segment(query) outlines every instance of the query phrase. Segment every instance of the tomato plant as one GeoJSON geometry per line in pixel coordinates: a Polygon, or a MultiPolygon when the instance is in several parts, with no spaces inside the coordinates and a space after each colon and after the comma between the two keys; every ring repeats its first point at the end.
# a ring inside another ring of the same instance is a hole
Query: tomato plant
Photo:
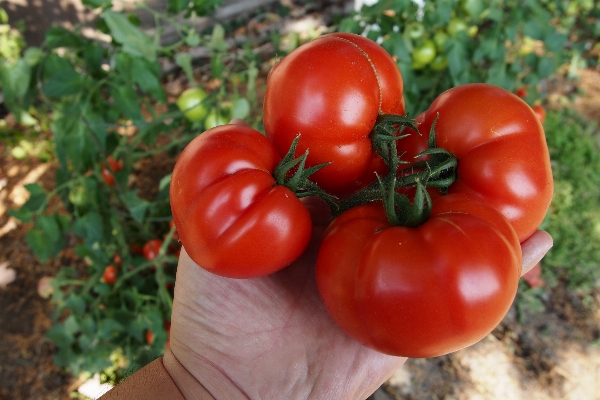
{"type": "MultiPolygon", "coordinates": [[[[450,193],[460,192],[476,194],[505,215],[516,231],[520,241],[524,241],[539,227],[545,216],[551,201],[553,192],[553,181],[549,155],[542,126],[532,109],[520,98],[506,90],[488,84],[470,84],[456,87],[441,94],[426,111],[416,118],[421,132],[429,132],[435,120],[435,134],[437,146],[445,149],[458,158],[458,178],[449,189],[450,193]]],[[[427,148],[427,135],[420,136],[415,134],[399,141],[398,148],[400,153],[405,152],[404,159],[410,160],[427,148]]]]}
{"type": "Polygon", "coordinates": [[[296,137],[300,133],[296,154],[302,154],[310,148],[306,163],[308,167],[324,163],[332,163],[313,174],[312,179],[326,191],[335,194],[346,194],[375,179],[373,172],[384,170],[384,165],[371,143],[370,135],[380,114],[404,114],[403,81],[397,65],[387,52],[373,41],[357,35],[342,33],[334,33],[322,36],[299,47],[276,64],[269,73],[263,109],[265,133],[274,144],[280,155],[285,154],[296,137]]]}
{"type": "Polygon", "coordinates": [[[180,239],[186,251],[197,264],[211,272],[228,277],[245,278],[267,275],[286,266],[296,259],[306,248],[312,229],[310,215],[293,191],[283,184],[286,174],[277,172],[278,163],[282,161],[275,148],[263,134],[249,127],[228,124],[214,128],[195,138],[181,153],[173,172],[170,189],[173,217],[180,239]]]}
{"type": "Polygon", "coordinates": [[[144,258],[150,261],[155,259],[159,254],[161,248],[163,244],[163,241],[159,239],[152,239],[145,243],[142,249],[142,253],[144,258]]]}
{"type": "Polygon", "coordinates": [[[391,225],[381,203],[372,203],[352,208],[334,220],[325,233],[317,258],[316,276],[319,292],[328,311],[343,330],[358,341],[381,352],[397,356],[418,357],[433,357],[455,351],[475,343],[490,333],[508,311],[516,294],[521,270],[521,253],[519,241],[509,222],[496,210],[477,197],[464,194],[450,194],[434,200],[429,220],[420,226],[413,228],[391,225]]]}
{"type": "Polygon", "coordinates": [[[180,110],[189,121],[199,121],[205,118],[208,113],[208,110],[205,104],[207,93],[202,89],[198,87],[187,88],[176,100],[176,104],[180,110]]]}
{"type": "Polygon", "coordinates": [[[117,273],[117,269],[114,266],[110,265],[105,268],[105,270],[103,274],[103,279],[107,284],[112,285],[116,282],[117,273]]]}

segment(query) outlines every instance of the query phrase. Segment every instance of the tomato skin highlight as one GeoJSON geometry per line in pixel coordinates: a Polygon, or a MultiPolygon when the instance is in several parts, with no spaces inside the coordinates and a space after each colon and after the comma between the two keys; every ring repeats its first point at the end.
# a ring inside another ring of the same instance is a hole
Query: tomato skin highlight
{"type": "Polygon", "coordinates": [[[235,278],[248,278],[267,275],[287,266],[300,256],[307,246],[312,232],[311,216],[303,203],[285,186],[278,185],[272,175],[280,159],[272,144],[259,132],[251,128],[237,125],[224,125],[212,129],[195,138],[182,152],[176,164],[171,181],[171,203],[175,224],[185,250],[196,263],[205,269],[218,275],[235,278]]]}
{"type": "Polygon", "coordinates": [[[307,167],[332,162],[310,178],[328,192],[338,195],[354,192],[364,182],[372,182],[375,178],[374,172],[384,173],[385,165],[372,147],[369,136],[380,114],[404,114],[403,84],[400,72],[396,64],[386,51],[374,42],[361,36],[347,33],[334,33],[322,36],[298,48],[276,64],[269,73],[264,104],[264,125],[267,136],[274,144],[280,155],[284,155],[297,135],[301,135],[296,152],[297,157],[309,149],[307,167]]]}
{"type": "Polygon", "coordinates": [[[430,220],[417,228],[391,227],[381,203],[372,203],[354,208],[339,216],[327,229],[318,255],[316,271],[318,289],[328,311],[338,325],[353,338],[378,351],[392,355],[410,357],[434,357],[462,349],[480,340],[492,331],[509,309],[516,294],[521,268],[521,252],[518,238],[507,220],[497,211],[476,197],[460,194],[451,194],[435,200],[430,220]]]}
{"type": "Polygon", "coordinates": [[[537,230],[544,218],[551,202],[553,193],[553,181],[548,150],[542,125],[529,105],[516,95],[498,87],[486,84],[467,84],[450,89],[439,96],[426,111],[416,118],[422,136],[415,134],[398,141],[398,153],[406,152],[402,158],[407,161],[415,160],[416,155],[427,148],[427,137],[435,118],[439,115],[435,125],[436,145],[449,151],[458,158],[458,178],[449,188],[449,193],[468,193],[477,195],[501,212],[512,223],[521,243],[537,230]]]}

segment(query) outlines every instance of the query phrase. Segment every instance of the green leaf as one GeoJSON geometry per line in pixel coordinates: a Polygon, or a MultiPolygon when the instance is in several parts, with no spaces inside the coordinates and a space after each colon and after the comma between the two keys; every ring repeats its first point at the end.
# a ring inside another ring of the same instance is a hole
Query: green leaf
{"type": "Polygon", "coordinates": [[[70,346],[74,342],[74,338],[72,333],[68,332],[63,324],[56,324],[49,329],[46,333],[45,336],[59,347],[63,348],[70,346]]]}
{"type": "Polygon", "coordinates": [[[111,318],[107,318],[102,320],[98,322],[98,337],[102,339],[112,339],[119,333],[123,331],[124,327],[118,322],[111,318]]]}
{"type": "Polygon", "coordinates": [[[225,31],[224,27],[220,24],[216,24],[213,28],[211,39],[208,45],[213,51],[224,52],[228,50],[228,45],[225,39],[225,31]]]}
{"type": "Polygon", "coordinates": [[[549,52],[557,52],[563,49],[568,39],[567,35],[562,34],[554,32],[546,36],[544,43],[549,52]]]}
{"type": "Polygon", "coordinates": [[[107,7],[113,6],[112,5],[112,0],[82,0],[82,4],[92,8],[107,7]]]}
{"type": "Polygon", "coordinates": [[[231,116],[232,119],[237,118],[241,119],[245,119],[249,116],[250,112],[250,103],[246,98],[242,97],[237,97],[233,102],[231,116]]]}
{"type": "Polygon", "coordinates": [[[38,64],[43,58],[45,54],[44,51],[37,47],[32,46],[26,49],[23,55],[23,58],[30,67],[33,67],[38,64]]]}
{"type": "Polygon", "coordinates": [[[98,149],[92,138],[85,121],[80,117],[81,109],[80,111],[81,104],[75,104],[66,107],[64,111],[55,110],[52,117],[51,128],[54,135],[55,146],[55,150],[63,168],[73,168],[83,174],[94,165],[93,163],[97,158],[98,149]]]}
{"type": "Polygon", "coordinates": [[[51,77],[45,84],[43,87],[43,93],[50,97],[59,97],[77,94],[83,90],[83,84],[84,80],[83,76],[76,71],[71,67],[60,72],[51,77]]]}
{"type": "Polygon", "coordinates": [[[43,232],[39,230],[31,230],[26,233],[26,241],[29,247],[41,262],[45,262],[52,257],[54,248],[53,244],[47,240],[43,232]]]}
{"type": "Polygon", "coordinates": [[[77,317],[83,317],[85,313],[86,309],[86,303],[84,299],[80,296],[72,292],[66,300],[66,305],[69,310],[77,317]]]}
{"type": "Polygon", "coordinates": [[[147,201],[138,197],[137,194],[137,190],[133,190],[125,193],[122,197],[134,219],[139,222],[142,222],[150,203],[147,201]]]}
{"type": "Polygon", "coordinates": [[[161,191],[170,186],[170,185],[172,174],[168,174],[161,179],[159,185],[159,191],[161,191]]]}
{"type": "Polygon", "coordinates": [[[225,65],[223,62],[223,56],[220,54],[216,54],[211,57],[210,61],[211,69],[211,73],[213,77],[220,77],[225,69],[225,65]]]}
{"type": "Polygon", "coordinates": [[[107,284],[103,282],[99,282],[98,284],[94,285],[93,290],[96,293],[101,296],[105,296],[109,294],[111,290],[111,287],[107,284]]]}
{"type": "Polygon", "coordinates": [[[543,78],[548,77],[553,74],[555,70],[555,66],[554,62],[551,58],[547,57],[544,57],[539,60],[538,64],[537,69],[538,74],[543,78]]]}
{"type": "Polygon", "coordinates": [[[81,36],[74,33],[64,28],[56,26],[54,26],[47,29],[46,32],[45,45],[51,49],[63,47],[76,48],[82,46],[86,40],[81,36]]]}
{"type": "Polygon", "coordinates": [[[192,59],[190,53],[177,53],[175,57],[175,61],[178,66],[181,67],[187,78],[189,82],[194,82],[195,79],[193,74],[192,67],[192,59]]]}
{"type": "Polygon", "coordinates": [[[56,256],[62,249],[65,243],[65,231],[69,228],[65,224],[64,217],[62,218],[55,214],[50,215],[41,215],[36,218],[33,229],[27,232],[26,236],[26,240],[29,246],[37,257],[44,263],[49,259],[56,256]]]}
{"type": "Polygon", "coordinates": [[[73,230],[76,235],[82,238],[89,244],[99,243],[103,240],[104,236],[103,220],[101,216],[98,212],[92,211],[78,218],[74,223],[73,230]]]}
{"type": "Polygon", "coordinates": [[[463,84],[469,83],[469,68],[467,53],[463,44],[458,40],[449,39],[448,42],[449,50],[447,55],[448,61],[448,66],[455,86],[463,84]]]}
{"type": "Polygon", "coordinates": [[[485,2],[484,2],[480,0],[465,0],[464,5],[464,7],[468,14],[472,17],[476,19],[480,17],[486,6],[485,2]]]}
{"type": "Polygon", "coordinates": [[[126,84],[111,88],[111,94],[115,107],[126,117],[135,121],[141,120],[142,116],[137,94],[134,88],[126,84]]]}
{"type": "Polygon", "coordinates": [[[535,18],[533,18],[526,21],[523,29],[523,34],[531,38],[539,40],[543,39],[543,28],[539,20],[535,18]]]}
{"type": "Polygon", "coordinates": [[[168,0],[168,4],[167,11],[170,13],[174,13],[172,14],[178,13],[184,10],[189,7],[190,0],[168,0]]]}
{"type": "Polygon", "coordinates": [[[7,62],[0,63],[0,85],[4,94],[6,101],[16,101],[24,96],[27,92],[31,78],[32,71],[30,65],[23,59],[19,59],[16,63],[12,64],[7,62]]]}
{"type": "Polygon", "coordinates": [[[111,34],[115,41],[123,45],[123,51],[131,55],[143,57],[149,61],[154,62],[157,56],[157,48],[152,39],[129,21],[125,15],[116,12],[108,9],[103,14],[106,23],[110,30],[111,34]]]}
{"type": "Polygon", "coordinates": [[[104,51],[102,47],[96,44],[92,44],[94,45],[89,45],[85,47],[82,54],[85,61],[89,69],[93,73],[98,73],[101,69],[104,55],[104,51]]]}
{"type": "Polygon", "coordinates": [[[151,63],[142,58],[134,57],[131,64],[133,81],[135,83],[140,87],[143,92],[150,94],[154,97],[155,100],[162,102],[166,101],[166,94],[160,81],[160,69],[158,65],[159,64],[151,63]]]}

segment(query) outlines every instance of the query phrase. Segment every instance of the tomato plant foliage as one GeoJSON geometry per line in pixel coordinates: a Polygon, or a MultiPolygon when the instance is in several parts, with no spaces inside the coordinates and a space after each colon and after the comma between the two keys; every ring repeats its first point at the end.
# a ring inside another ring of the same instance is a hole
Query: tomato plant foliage
{"type": "MultiPolygon", "coordinates": [[[[17,219],[33,224],[26,241],[42,262],[54,259],[66,264],[52,280],[55,324],[46,334],[57,346],[56,362],[73,373],[101,371],[114,364],[131,372],[163,353],[167,341],[166,322],[170,317],[179,243],[169,223],[172,219],[169,197],[169,185],[174,158],[197,133],[202,131],[208,111],[218,108],[216,103],[231,104],[231,116],[255,122],[248,111],[253,100],[223,89],[206,90],[202,114],[186,118],[187,109],[181,110],[176,99],[188,85],[193,94],[202,91],[192,72],[192,59],[182,47],[205,45],[213,56],[220,55],[214,66],[224,71],[219,77],[222,83],[231,87],[247,82],[248,76],[256,74],[256,61],[253,55],[237,57],[235,66],[225,70],[222,56],[229,51],[220,24],[200,33],[185,21],[178,23],[180,36],[173,43],[163,44],[158,33],[154,36],[141,29],[135,15],[115,10],[111,1],[87,1],[83,4],[97,10],[96,28],[112,39],[106,44],[83,36],[80,27],[70,30],[59,27],[48,28],[43,45],[26,49],[19,58],[0,59],[0,80],[6,105],[22,126],[51,133],[53,160],[57,166],[54,187],[46,188],[37,183],[28,185],[29,199],[20,209],[10,211],[17,219]],[[184,71],[188,81],[174,96],[164,91],[166,76],[160,66],[168,61],[184,71]],[[150,330],[154,339],[148,344],[144,335],[150,330]]],[[[169,1],[172,12],[211,13],[221,2],[169,1]]],[[[161,22],[173,22],[176,17],[139,5],[161,22]]],[[[256,92],[255,83],[250,83],[246,93],[256,92]]]]}

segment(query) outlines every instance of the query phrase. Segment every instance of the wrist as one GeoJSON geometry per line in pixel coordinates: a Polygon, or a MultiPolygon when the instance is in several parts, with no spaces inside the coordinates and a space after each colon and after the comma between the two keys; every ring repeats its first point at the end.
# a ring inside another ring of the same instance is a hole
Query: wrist
{"type": "Polygon", "coordinates": [[[194,365],[195,374],[190,373],[188,369],[184,367],[170,349],[163,355],[163,365],[173,381],[186,400],[205,400],[228,399],[243,399],[248,398],[230,380],[222,371],[208,363],[198,363],[194,365]]]}

